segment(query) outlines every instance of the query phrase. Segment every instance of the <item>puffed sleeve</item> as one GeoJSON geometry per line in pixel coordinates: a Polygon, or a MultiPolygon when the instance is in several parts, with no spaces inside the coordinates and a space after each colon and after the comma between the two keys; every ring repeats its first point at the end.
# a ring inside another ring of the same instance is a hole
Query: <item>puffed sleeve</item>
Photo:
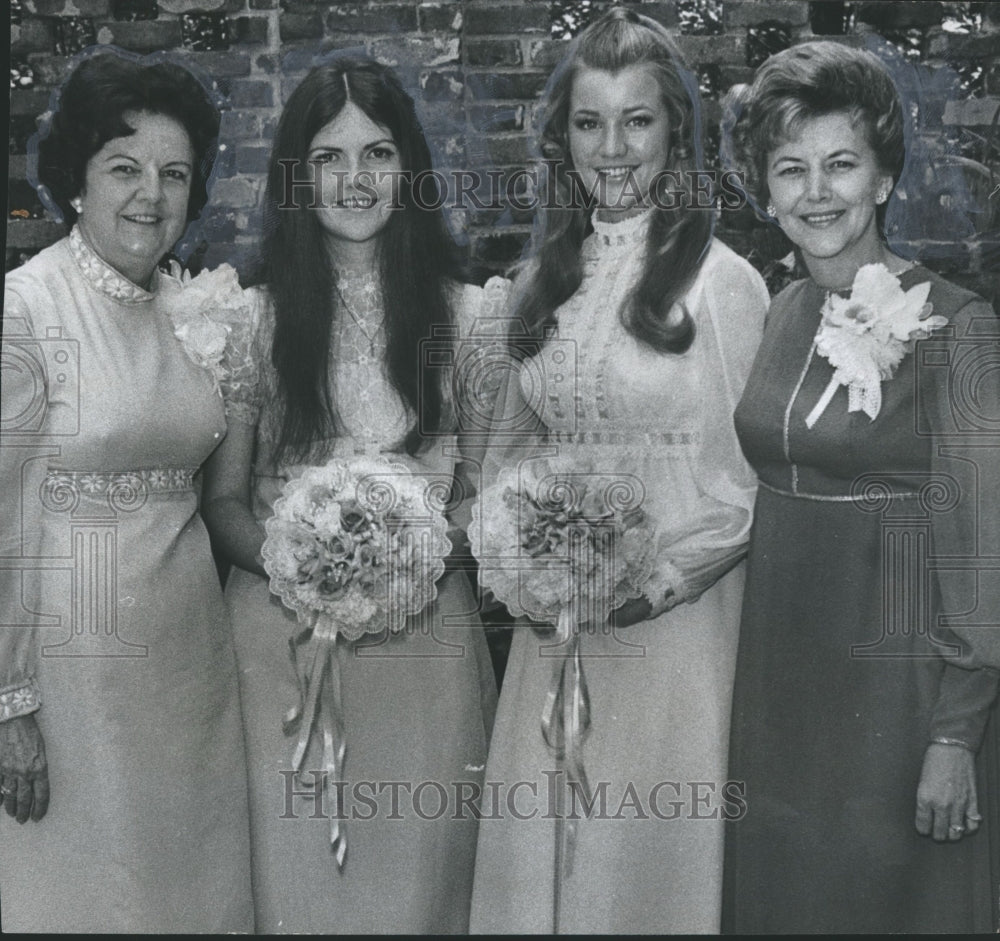
{"type": "Polygon", "coordinates": [[[2,354],[0,361],[0,528],[0,722],[36,711],[41,704],[36,675],[38,651],[37,631],[31,626],[36,612],[41,611],[39,572],[23,564],[41,557],[41,519],[37,500],[26,499],[26,468],[31,455],[44,445],[48,384],[44,359],[33,340],[32,321],[27,303],[17,293],[5,291],[2,354]]]}
{"type": "Polygon", "coordinates": [[[742,394],[761,336],[770,298],[765,283],[752,266],[726,248],[715,245],[685,301],[696,326],[695,340],[688,354],[696,357],[695,372],[701,385],[696,444],[690,451],[691,472],[699,491],[697,507],[689,507],[680,526],[669,527],[658,535],[657,565],[645,591],[656,611],[663,603],[693,602],[746,554],[756,489],[756,476],[741,451],[733,424],[733,413],[742,394]]]}
{"type": "Polygon", "coordinates": [[[931,549],[933,577],[940,595],[941,615],[932,627],[946,660],[932,719],[931,739],[962,744],[975,751],[979,747],[1000,680],[1000,517],[1000,364],[1000,325],[990,305],[972,295],[949,319],[949,326],[918,345],[916,353],[918,376],[918,433],[933,435],[931,493],[938,496],[931,507],[931,549]]]}
{"type": "Polygon", "coordinates": [[[474,285],[462,286],[456,317],[458,336],[452,393],[459,432],[478,433],[488,429],[499,388],[499,377],[492,368],[505,341],[510,317],[508,306],[512,283],[506,278],[495,276],[490,278],[482,288],[474,285]]]}
{"type": "Polygon", "coordinates": [[[471,505],[482,485],[481,468],[497,399],[503,382],[502,364],[506,359],[506,336],[508,328],[511,281],[495,275],[481,288],[474,285],[463,285],[458,291],[455,314],[458,331],[451,391],[460,460],[455,467],[456,500],[452,519],[462,534],[466,533],[471,519],[471,505]]]}
{"type": "Polygon", "coordinates": [[[229,331],[218,377],[224,402],[227,419],[235,419],[250,425],[255,425],[259,417],[261,405],[261,327],[268,304],[266,293],[256,287],[243,291],[244,303],[238,315],[229,319],[229,331]]]}

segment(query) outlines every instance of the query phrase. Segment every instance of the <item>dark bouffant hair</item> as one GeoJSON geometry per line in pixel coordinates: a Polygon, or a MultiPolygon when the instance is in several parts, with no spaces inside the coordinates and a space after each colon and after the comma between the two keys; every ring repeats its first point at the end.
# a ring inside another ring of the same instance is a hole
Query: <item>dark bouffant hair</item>
{"type": "Polygon", "coordinates": [[[207,185],[216,156],[221,115],[200,81],[183,66],[166,62],[146,64],[116,53],[109,52],[93,55],[81,61],[62,86],[48,135],[38,143],[38,181],[45,186],[68,224],[74,224],[78,215],[69,202],[82,191],[88,162],[108,141],[135,133],[124,118],[126,113],[143,111],[166,116],[178,122],[187,132],[195,154],[187,216],[188,221],[195,219],[208,200],[207,185]]]}

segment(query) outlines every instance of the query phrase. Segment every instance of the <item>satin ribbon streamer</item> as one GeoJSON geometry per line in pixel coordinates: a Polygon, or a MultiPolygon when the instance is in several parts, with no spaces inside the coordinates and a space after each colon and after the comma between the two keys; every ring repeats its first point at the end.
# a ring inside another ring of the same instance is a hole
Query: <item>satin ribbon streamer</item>
{"type": "Polygon", "coordinates": [[[297,665],[296,648],[312,642],[313,647],[310,668],[305,676],[298,673],[300,686],[300,703],[286,715],[284,722],[285,734],[293,734],[297,727],[298,735],[292,758],[292,767],[297,777],[301,774],[313,731],[318,721],[322,745],[322,763],[323,787],[330,802],[330,843],[339,871],[343,868],[347,850],[347,837],[340,806],[341,779],[346,746],[342,714],[342,703],[340,657],[345,649],[344,641],[339,642],[336,624],[328,617],[318,615],[312,631],[304,631],[290,641],[292,660],[297,665]]]}
{"type": "MultiPolygon", "coordinates": [[[[547,693],[541,721],[543,739],[566,769],[568,786],[575,783],[589,796],[589,789],[583,756],[583,743],[591,724],[589,694],[580,651],[580,634],[575,615],[576,605],[571,603],[560,610],[557,626],[557,637],[567,648],[565,654],[555,659],[550,685],[547,693]]],[[[553,892],[554,932],[558,932],[560,896],[562,880],[572,874],[578,820],[565,817],[560,808],[556,816],[556,847],[553,892]]]]}

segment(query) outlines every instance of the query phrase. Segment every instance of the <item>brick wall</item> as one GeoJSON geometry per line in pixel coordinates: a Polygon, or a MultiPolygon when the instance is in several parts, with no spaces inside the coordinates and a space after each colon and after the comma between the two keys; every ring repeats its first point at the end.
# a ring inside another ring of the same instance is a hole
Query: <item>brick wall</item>
{"type": "MultiPolygon", "coordinates": [[[[25,178],[26,142],[77,51],[97,42],[139,52],[174,50],[216,80],[231,104],[223,121],[223,162],[199,234],[206,263],[234,260],[245,269],[252,253],[269,144],[283,102],[318,54],[339,48],[363,48],[381,60],[398,66],[419,103],[440,165],[494,170],[502,182],[526,164],[535,104],[570,35],[610,3],[599,0],[363,0],[359,3],[303,0],[12,0],[10,138],[7,270],[62,235],[61,226],[48,220],[25,178]]],[[[981,209],[976,236],[963,241],[943,267],[996,301],[1000,188],[1000,3],[790,1],[786,0],[633,0],[635,6],[664,23],[675,35],[698,72],[707,107],[710,147],[717,145],[718,96],[732,83],[750,80],[755,66],[773,51],[814,35],[862,46],[874,32],[896,45],[909,60],[953,72],[954,100],[934,115],[925,132],[949,139],[981,209]]],[[[479,275],[501,269],[517,257],[530,229],[528,214],[508,206],[468,210],[453,220],[464,239],[469,262],[479,275]]],[[[781,235],[743,211],[722,213],[719,235],[761,268],[777,287],[785,273],[775,262],[790,250],[781,235]]]]}

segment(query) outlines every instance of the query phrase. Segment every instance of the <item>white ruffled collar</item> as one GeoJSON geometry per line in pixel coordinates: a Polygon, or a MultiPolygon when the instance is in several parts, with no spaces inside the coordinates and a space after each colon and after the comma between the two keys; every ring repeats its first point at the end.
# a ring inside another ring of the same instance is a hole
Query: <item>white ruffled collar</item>
{"type": "Polygon", "coordinates": [[[335,264],[333,268],[336,281],[340,284],[360,284],[377,282],[379,278],[379,272],[377,267],[365,265],[349,265],[335,264]]]}
{"type": "Polygon", "coordinates": [[[69,236],[69,243],[75,260],[84,276],[94,288],[114,300],[127,304],[135,304],[147,302],[154,299],[158,282],[158,272],[154,272],[152,283],[153,291],[148,291],[133,283],[104,261],[90,245],[81,232],[79,226],[75,224],[69,236]]]}
{"type": "Polygon", "coordinates": [[[591,224],[594,231],[595,241],[602,246],[611,247],[634,247],[644,242],[648,226],[651,220],[654,209],[650,207],[642,212],[619,221],[602,221],[597,216],[597,211],[591,216],[591,224]]]}

